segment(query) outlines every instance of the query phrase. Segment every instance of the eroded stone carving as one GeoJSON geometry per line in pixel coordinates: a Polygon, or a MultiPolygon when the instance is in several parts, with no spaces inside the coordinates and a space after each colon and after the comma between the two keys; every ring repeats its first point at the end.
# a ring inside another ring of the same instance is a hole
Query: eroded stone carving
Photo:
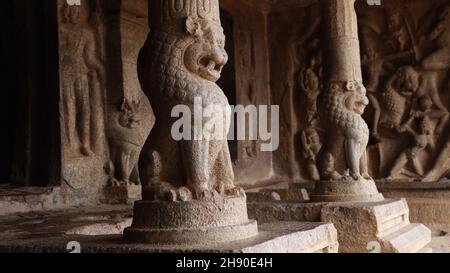
{"type": "Polygon", "coordinates": [[[321,61],[320,54],[318,57],[317,55],[311,57],[309,65],[301,69],[299,75],[299,86],[306,96],[307,100],[306,105],[307,105],[306,116],[307,123],[311,123],[318,118],[317,99],[320,94],[321,90],[321,61]]]}
{"type": "Polygon", "coordinates": [[[430,137],[432,134],[431,124],[429,118],[430,113],[429,112],[432,106],[431,98],[423,97],[419,100],[420,110],[411,114],[411,117],[403,124],[396,127],[399,132],[402,133],[407,132],[413,136],[413,144],[408,148],[402,152],[395,162],[390,172],[390,178],[394,178],[403,168],[408,162],[411,162],[418,177],[424,176],[423,163],[419,160],[418,156],[421,151],[430,146],[435,147],[430,137]],[[411,128],[411,122],[418,118],[418,130],[416,131],[411,128]]]}
{"type": "Polygon", "coordinates": [[[92,156],[99,151],[100,147],[97,141],[103,135],[104,125],[103,104],[102,100],[105,84],[105,73],[98,41],[98,34],[95,28],[95,16],[84,2],[82,6],[70,6],[66,4],[61,5],[61,16],[62,20],[61,31],[62,37],[60,38],[62,51],[61,69],[62,83],[62,94],[65,131],[65,138],[64,142],[66,146],[70,151],[67,155],[74,156],[80,154],[84,156],[92,156]]]}
{"type": "Polygon", "coordinates": [[[308,174],[310,179],[316,181],[320,180],[320,175],[317,166],[317,157],[322,147],[320,136],[317,129],[313,125],[309,125],[311,126],[305,128],[302,132],[301,138],[302,142],[303,151],[303,155],[307,161],[307,168],[308,174]]]}
{"type": "Polygon", "coordinates": [[[140,183],[138,164],[138,160],[142,149],[154,123],[151,107],[143,92],[138,101],[130,104],[126,99],[121,107],[111,106],[109,112],[109,124],[108,133],[110,148],[110,154],[109,173],[111,177],[109,182],[111,186],[123,186],[140,183]]]}
{"type": "MultiPolygon", "coordinates": [[[[110,38],[110,41],[116,43],[114,47],[121,49],[121,61],[118,65],[122,82],[117,86],[111,87],[110,97],[108,101],[108,121],[107,136],[109,141],[110,155],[110,161],[107,168],[109,176],[109,185],[115,187],[123,187],[136,185],[140,185],[140,177],[138,163],[140,153],[147,139],[151,129],[154,125],[155,121],[152,109],[148,99],[142,90],[139,80],[138,73],[138,57],[140,49],[144,43],[147,33],[147,22],[129,11],[132,5],[137,2],[129,0],[117,2],[122,5],[120,13],[115,13],[111,12],[110,19],[110,37],[117,31],[117,39],[110,38]]],[[[109,52],[112,54],[117,54],[117,52],[109,52]]],[[[112,189],[113,192],[119,189],[112,189]]]]}
{"type": "Polygon", "coordinates": [[[419,75],[413,67],[403,67],[398,69],[394,75],[387,82],[385,90],[381,96],[382,114],[379,124],[386,128],[396,128],[401,125],[407,108],[407,102],[417,91],[419,87],[419,75]]]}

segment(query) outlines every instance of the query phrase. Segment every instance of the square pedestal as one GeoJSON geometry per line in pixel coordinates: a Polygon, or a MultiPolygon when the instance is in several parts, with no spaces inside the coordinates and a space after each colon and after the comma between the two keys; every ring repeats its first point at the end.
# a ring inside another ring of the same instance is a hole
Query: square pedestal
{"type": "Polygon", "coordinates": [[[351,252],[366,253],[371,252],[398,253],[430,252],[426,247],[431,240],[431,231],[422,224],[412,224],[409,220],[409,210],[405,199],[392,199],[378,202],[354,203],[306,203],[277,201],[248,203],[249,217],[257,220],[260,224],[269,222],[284,221],[328,222],[333,224],[338,232],[339,252],[351,252]]]}
{"type": "Polygon", "coordinates": [[[370,203],[338,203],[325,205],[321,211],[321,220],[327,222],[333,223],[337,229],[341,252],[370,252],[393,253],[406,253],[431,252],[425,247],[431,242],[431,232],[428,228],[421,224],[411,224],[409,220],[409,210],[405,199],[388,200],[370,203]]]}

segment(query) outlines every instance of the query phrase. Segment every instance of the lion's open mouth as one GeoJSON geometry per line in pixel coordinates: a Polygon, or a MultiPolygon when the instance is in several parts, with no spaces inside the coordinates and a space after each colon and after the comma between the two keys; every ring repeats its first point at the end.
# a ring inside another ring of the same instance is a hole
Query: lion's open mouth
{"type": "Polygon", "coordinates": [[[208,75],[214,79],[216,79],[220,78],[221,73],[223,66],[223,65],[210,58],[204,58],[202,59],[201,59],[200,63],[203,68],[203,69],[208,75]]]}
{"type": "Polygon", "coordinates": [[[213,71],[218,72],[219,72],[219,74],[222,69],[223,65],[219,64],[213,60],[208,58],[203,58],[200,63],[204,67],[209,71],[213,71]]]}

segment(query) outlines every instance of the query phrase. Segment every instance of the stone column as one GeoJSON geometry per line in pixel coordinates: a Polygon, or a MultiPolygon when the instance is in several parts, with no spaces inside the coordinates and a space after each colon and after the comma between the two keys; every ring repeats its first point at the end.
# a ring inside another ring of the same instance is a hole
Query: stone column
{"type": "Polygon", "coordinates": [[[369,103],[362,81],[362,76],[356,13],[354,7],[355,0],[325,0],[323,4],[323,16],[324,62],[325,89],[320,99],[320,115],[327,132],[327,136],[319,160],[319,166],[321,181],[316,186],[316,192],[312,199],[316,201],[368,201],[383,200],[382,195],[378,193],[376,186],[368,171],[366,149],[369,138],[369,131],[367,125],[361,116],[369,103]]]}
{"type": "Polygon", "coordinates": [[[140,77],[142,86],[154,109],[157,122],[141,154],[140,166],[140,174],[143,186],[143,201],[135,202],[133,226],[125,230],[124,237],[126,241],[176,245],[202,245],[214,242],[220,243],[250,238],[258,234],[256,221],[248,220],[245,192],[234,185],[234,176],[227,141],[228,128],[231,117],[229,103],[223,92],[215,82],[220,78],[221,71],[228,59],[225,49],[225,38],[220,20],[218,0],[149,0],[151,34],[140,54],[140,77]],[[186,120],[191,124],[183,127],[184,136],[175,136],[173,128],[179,120],[170,116],[174,107],[189,111],[194,115],[186,120]],[[205,138],[205,126],[214,123],[215,129],[222,128],[226,130],[214,131],[214,138],[205,138]],[[209,108],[213,107],[215,113],[210,116],[196,116],[209,108]]]}

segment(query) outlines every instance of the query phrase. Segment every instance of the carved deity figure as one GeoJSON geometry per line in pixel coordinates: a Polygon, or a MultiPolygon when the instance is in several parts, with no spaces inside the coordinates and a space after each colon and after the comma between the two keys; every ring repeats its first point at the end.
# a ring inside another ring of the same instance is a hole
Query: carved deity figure
{"type": "MultiPolygon", "coordinates": [[[[343,179],[352,179],[357,181],[366,180],[372,180],[369,174],[368,170],[366,150],[369,138],[369,130],[367,125],[361,116],[369,103],[365,89],[361,82],[355,81],[350,81],[346,82],[331,82],[330,89],[323,98],[321,115],[326,124],[329,131],[328,140],[324,146],[322,153],[321,164],[321,178],[325,180],[330,180],[330,156],[338,155],[342,150],[345,159],[343,179]]],[[[337,177],[333,170],[333,178],[337,177]]],[[[336,158],[332,158],[333,163],[336,158]]]]}
{"type": "Polygon", "coordinates": [[[320,59],[316,56],[312,56],[309,65],[301,69],[299,77],[299,84],[302,90],[306,96],[307,102],[306,100],[307,108],[306,112],[307,116],[307,122],[310,123],[317,117],[317,99],[320,94],[321,89],[320,78],[320,72],[321,66],[320,59]]]}
{"type": "MultiPolygon", "coordinates": [[[[191,200],[216,201],[226,196],[239,196],[245,193],[234,185],[234,177],[227,139],[227,131],[219,138],[212,140],[191,138],[176,141],[171,134],[171,128],[175,120],[171,116],[172,107],[179,105],[187,106],[194,113],[194,101],[200,97],[204,108],[214,104],[229,109],[228,100],[216,82],[220,78],[222,69],[229,59],[225,50],[225,38],[218,14],[212,14],[218,7],[211,8],[209,14],[201,5],[195,6],[199,11],[184,7],[171,7],[170,1],[162,1],[160,5],[169,10],[167,14],[157,15],[162,20],[154,20],[150,37],[144,47],[144,54],[146,61],[143,87],[155,110],[156,124],[144,148],[140,163],[144,200],[173,201],[187,201],[191,200]]],[[[223,127],[228,131],[231,115],[221,120],[223,127]]],[[[200,123],[204,125],[212,120],[204,116],[200,123]]],[[[207,1],[209,5],[218,5],[218,1],[207,1]]],[[[192,125],[191,136],[195,135],[196,128],[192,125]]],[[[192,1],[180,1],[186,5],[192,1]]]]}
{"type": "Polygon", "coordinates": [[[397,51],[402,51],[406,50],[409,44],[410,39],[407,27],[401,13],[397,10],[393,9],[394,10],[386,10],[387,24],[387,31],[388,33],[387,44],[391,46],[391,48],[397,51]]]}
{"type": "Polygon", "coordinates": [[[377,97],[377,91],[380,84],[380,77],[383,71],[384,61],[374,49],[368,48],[366,53],[362,57],[362,64],[366,69],[367,78],[366,83],[367,94],[370,103],[374,111],[373,123],[372,127],[371,134],[374,139],[379,142],[378,129],[379,122],[381,115],[381,107],[379,101],[377,97]]]}
{"type": "Polygon", "coordinates": [[[413,111],[410,118],[403,124],[397,127],[397,129],[400,133],[407,132],[413,136],[413,144],[399,155],[390,172],[389,179],[395,178],[402,170],[408,162],[411,162],[417,175],[420,177],[424,175],[423,166],[418,157],[421,152],[427,147],[434,148],[434,142],[431,137],[433,133],[432,130],[432,123],[429,116],[433,116],[436,114],[431,110],[433,103],[429,97],[424,96],[419,99],[419,103],[420,111],[413,111]],[[411,122],[416,119],[419,121],[418,132],[411,128],[411,122]]]}
{"type": "Polygon", "coordinates": [[[303,130],[301,137],[304,157],[307,161],[307,168],[308,174],[310,179],[316,181],[320,180],[320,175],[317,166],[317,157],[322,147],[321,140],[317,129],[312,126],[309,126],[303,130]]]}
{"type": "Polygon", "coordinates": [[[62,81],[62,94],[66,143],[70,149],[76,148],[83,156],[92,156],[97,149],[95,146],[96,140],[102,133],[100,127],[96,126],[99,123],[103,122],[103,116],[94,117],[92,111],[97,106],[102,104],[99,100],[103,98],[102,89],[105,85],[105,72],[100,56],[97,40],[97,34],[91,23],[93,16],[89,16],[87,8],[88,4],[70,6],[64,3],[61,11],[62,23],[61,45],[62,51],[61,69],[62,81]]]}

